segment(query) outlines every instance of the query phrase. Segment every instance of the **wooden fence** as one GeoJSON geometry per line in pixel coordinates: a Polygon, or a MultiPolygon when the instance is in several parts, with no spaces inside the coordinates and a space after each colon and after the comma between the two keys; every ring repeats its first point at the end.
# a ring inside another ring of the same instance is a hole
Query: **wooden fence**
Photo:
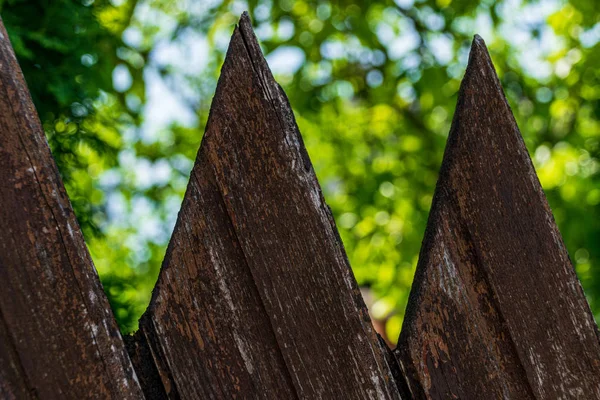
{"type": "Polygon", "coordinates": [[[123,340],[101,287],[3,26],[0,30],[0,297],[0,396],[4,398],[222,399],[237,398],[521,399],[600,398],[600,346],[598,331],[482,39],[475,37],[452,125],[398,348],[390,351],[373,328],[286,97],[272,77],[253,32],[246,13],[233,33],[206,129],[179,216],[150,305],[140,322],[140,331],[123,340]]]}

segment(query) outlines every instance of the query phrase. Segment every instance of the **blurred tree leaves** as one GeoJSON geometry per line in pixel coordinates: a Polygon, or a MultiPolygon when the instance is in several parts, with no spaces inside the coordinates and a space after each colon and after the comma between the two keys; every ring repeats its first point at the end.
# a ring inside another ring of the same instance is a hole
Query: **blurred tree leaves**
{"type": "Polygon", "coordinates": [[[133,330],[150,297],[203,131],[219,71],[232,29],[242,11],[249,9],[268,60],[289,97],[327,200],[333,211],[359,284],[371,286],[376,299],[371,311],[378,318],[388,318],[388,335],[394,341],[399,331],[462,74],[473,33],[480,33],[486,40],[510,102],[595,315],[600,317],[600,234],[598,158],[600,103],[600,65],[597,60],[600,37],[600,9],[593,1],[549,1],[383,0],[370,2],[297,0],[239,1],[144,0],[80,1],[4,0],[1,13],[23,69],[111,304],[123,331],[133,330]],[[174,117],[165,121],[157,117],[168,114],[174,117]]]}

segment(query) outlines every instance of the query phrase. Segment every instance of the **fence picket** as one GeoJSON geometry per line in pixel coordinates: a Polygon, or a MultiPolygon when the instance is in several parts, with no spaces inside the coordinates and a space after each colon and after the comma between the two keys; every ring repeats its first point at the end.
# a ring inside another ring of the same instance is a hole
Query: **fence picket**
{"type": "Polygon", "coordinates": [[[0,205],[0,282],[2,286],[0,293],[0,398],[80,399],[85,398],[140,398],[142,394],[117,326],[91,260],[74,215],[4,27],[0,20],[0,205]]]}
{"type": "Polygon", "coordinates": [[[476,36],[473,42],[468,66],[461,88],[405,319],[396,353],[414,398],[446,399],[451,398],[600,398],[600,350],[597,328],[540,185],[523,141],[496,74],[483,40],[476,36]]]}
{"type": "Polygon", "coordinates": [[[265,398],[334,398],[344,396],[359,398],[400,398],[397,389],[349,266],[329,209],[326,205],[286,97],[274,80],[254,36],[248,16],[244,14],[232,37],[214,98],[206,131],[150,307],[142,319],[136,340],[150,345],[151,359],[134,358],[138,364],[156,364],[168,397],[191,398],[231,398],[235,396],[265,398]]]}

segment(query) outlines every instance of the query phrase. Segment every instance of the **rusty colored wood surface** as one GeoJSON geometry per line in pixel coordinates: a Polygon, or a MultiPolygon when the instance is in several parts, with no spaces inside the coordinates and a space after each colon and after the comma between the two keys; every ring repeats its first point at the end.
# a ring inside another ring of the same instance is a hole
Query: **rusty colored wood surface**
{"type": "Polygon", "coordinates": [[[116,324],[74,215],[4,27],[0,21],[0,226],[0,332],[0,398],[24,399],[140,398],[142,393],[116,324]]]}
{"type": "Polygon", "coordinates": [[[396,354],[414,398],[448,399],[452,398],[475,399],[508,398],[515,399],[600,398],[600,348],[597,328],[535,172],[533,166],[482,39],[476,36],[473,42],[468,66],[461,88],[405,319],[396,354]]]}
{"type": "Polygon", "coordinates": [[[150,307],[142,318],[136,340],[149,344],[149,357],[134,349],[137,368],[154,364],[161,378],[166,396],[173,398],[400,398],[395,383],[351,271],[331,214],[324,200],[285,94],[273,78],[253,33],[248,15],[244,14],[233,34],[214,98],[207,127],[150,307]]]}

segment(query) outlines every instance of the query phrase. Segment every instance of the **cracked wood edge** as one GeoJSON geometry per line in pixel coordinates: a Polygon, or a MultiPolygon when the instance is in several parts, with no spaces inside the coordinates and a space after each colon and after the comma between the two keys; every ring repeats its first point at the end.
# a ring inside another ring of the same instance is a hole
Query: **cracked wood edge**
{"type": "Polygon", "coordinates": [[[600,348],[597,328],[509,106],[506,100],[483,40],[477,35],[473,41],[467,70],[463,80],[425,235],[415,278],[396,354],[414,397],[439,399],[454,398],[600,398],[600,348]]]}
{"type": "Polygon", "coordinates": [[[133,339],[132,353],[136,364],[160,376],[165,391],[156,397],[211,398],[249,397],[262,398],[333,398],[341,396],[360,398],[399,398],[398,390],[351,271],[331,214],[324,200],[285,94],[273,78],[254,35],[248,15],[244,13],[233,34],[213,101],[207,127],[150,307],[140,321],[140,330],[133,339]],[[136,342],[149,344],[146,358],[135,347],[136,342]]]}
{"type": "Polygon", "coordinates": [[[143,396],[112,313],[87,249],[55,164],[4,27],[0,20],[0,199],[0,278],[2,288],[0,295],[0,398],[78,399],[83,398],[139,398],[143,396]]]}

